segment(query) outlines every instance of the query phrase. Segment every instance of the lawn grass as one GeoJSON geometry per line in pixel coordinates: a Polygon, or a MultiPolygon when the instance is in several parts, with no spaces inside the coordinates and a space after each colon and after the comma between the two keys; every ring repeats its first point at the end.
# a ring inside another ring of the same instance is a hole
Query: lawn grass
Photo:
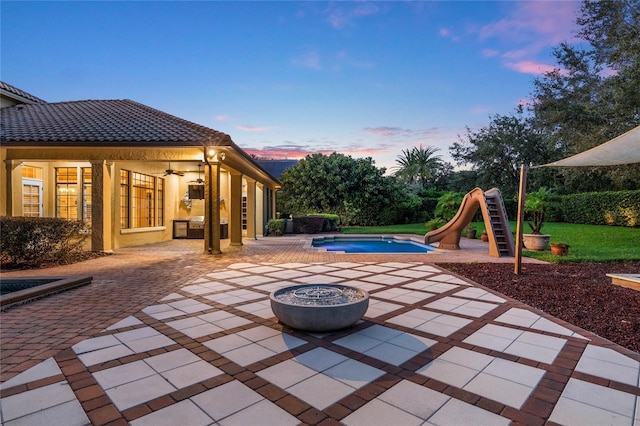
{"type": "MultiPolygon", "coordinates": [[[[623,261],[640,261],[640,228],[619,227],[599,225],[588,225],[564,223],[545,223],[542,229],[543,233],[551,235],[551,243],[558,243],[563,242],[570,245],[569,254],[563,257],[553,256],[549,250],[542,252],[523,251],[523,256],[531,257],[550,262],[600,262],[623,261]]],[[[373,227],[343,227],[342,231],[346,234],[409,234],[424,235],[429,229],[422,223],[373,227]]],[[[480,222],[471,223],[477,231],[478,237],[485,228],[484,223],[480,222]]],[[[511,229],[515,234],[516,222],[510,222],[511,229]]],[[[528,233],[530,228],[525,224],[524,232],[528,233]]]]}

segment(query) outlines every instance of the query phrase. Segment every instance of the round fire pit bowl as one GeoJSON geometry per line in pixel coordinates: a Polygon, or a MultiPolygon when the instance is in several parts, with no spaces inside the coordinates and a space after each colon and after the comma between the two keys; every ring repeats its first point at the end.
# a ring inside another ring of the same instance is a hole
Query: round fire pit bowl
{"type": "Polygon", "coordinates": [[[368,307],[369,301],[369,294],[364,290],[348,286],[329,284],[309,284],[286,287],[270,294],[271,307],[277,318],[283,323],[293,328],[307,331],[322,332],[342,329],[352,325],[361,319],[368,307]]]}

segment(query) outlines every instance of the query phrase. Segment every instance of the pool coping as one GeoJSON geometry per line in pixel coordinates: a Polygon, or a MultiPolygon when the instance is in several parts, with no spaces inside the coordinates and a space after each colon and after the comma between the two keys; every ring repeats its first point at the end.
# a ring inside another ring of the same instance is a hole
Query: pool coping
{"type": "Polygon", "coordinates": [[[35,277],[12,277],[11,280],[21,280],[25,281],[30,280],[37,279],[41,280],[46,279],[52,280],[52,282],[35,287],[17,291],[0,297],[0,312],[12,307],[55,294],[74,288],[92,283],[93,276],[86,276],[66,277],[53,276],[35,277]]]}

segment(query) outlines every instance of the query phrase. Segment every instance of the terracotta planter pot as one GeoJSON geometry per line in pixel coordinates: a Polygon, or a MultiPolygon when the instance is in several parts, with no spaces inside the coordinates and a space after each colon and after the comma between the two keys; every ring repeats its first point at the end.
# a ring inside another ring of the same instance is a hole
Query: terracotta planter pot
{"type": "Polygon", "coordinates": [[[485,232],[484,231],[481,235],[481,240],[484,242],[488,242],[488,234],[485,232]]]}
{"type": "Polygon", "coordinates": [[[553,255],[560,256],[564,256],[568,254],[568,252],[569,246],[564,244],[552,244],[551,247],[551,251],[553,255]]]}
{"type": "Polygon", "coordinates": [[[549,241],[551,236],[547,234],[523,234],[523,242],[526,249],[534,251],[543,251],[549,248],[549,241]]]}

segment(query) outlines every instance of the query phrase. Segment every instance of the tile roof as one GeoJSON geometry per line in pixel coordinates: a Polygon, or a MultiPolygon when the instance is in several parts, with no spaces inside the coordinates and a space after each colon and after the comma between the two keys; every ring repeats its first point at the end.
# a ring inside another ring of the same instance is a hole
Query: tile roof
{"type": "Polygon", "coordinates": [[[0,93],[5,92],[9,94],[13,98],[17,97],[22,99],[28,101],[28,103],[45,103],[47,102],[19,89],[7,83],[0,81],[0,93]]]}
{"type": "Polygon", "coordinates": [[[0,109],[0,142],[6,146],[23,146],[27,143],[36,143],[40,146],[78,146],[85,145],[114,146],[200,146],[207,143],[237,147],[232,141],[229,135],[180,118],[130,100],[86,100],[68,102],[16,105],[0,109]]]}

